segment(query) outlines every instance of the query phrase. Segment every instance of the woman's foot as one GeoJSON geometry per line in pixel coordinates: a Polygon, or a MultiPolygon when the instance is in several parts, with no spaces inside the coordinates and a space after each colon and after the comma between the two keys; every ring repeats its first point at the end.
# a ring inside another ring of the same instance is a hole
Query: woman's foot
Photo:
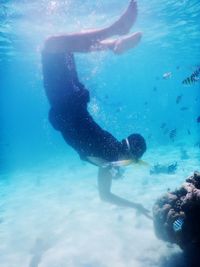
{"type": "Polygon", "coordinates": [[[122,15],[111,27],[113,27],[113,30],[116,35],[124,35],[128,33],[135,22],[136,21],[137,13],[137,4],[135,0],[131,0],[129,5],[125,12],[122,15]]]}
{"type": "Polygon", "coordinates": [[[142,34],[141,32],[137,32],[135,33],[130,35],[119,39],[115,41],[115,44],[112,49],[115,54],[121,54],[125,52],[130,49],[134,48],[140,41],[142,36],[142,34]]]}

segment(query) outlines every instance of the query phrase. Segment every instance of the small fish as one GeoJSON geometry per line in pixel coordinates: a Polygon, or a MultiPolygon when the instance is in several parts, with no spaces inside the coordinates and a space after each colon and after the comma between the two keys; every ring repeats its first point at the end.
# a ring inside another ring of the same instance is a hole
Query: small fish
{"type": "Polygon", "coordinates": [[[189,109],[188,107],[181,107],[180,109],[181,111],[185,111],[189,109]]]}
{"type": "Polygon", "coordinates": [[[182,160],[190,159],[189,158],[189,156],[186,150],[182,148],[181,147],[180,154],[181,152],[181,156],[180,156],[182,160]]]}
{"type": "Polygon", "coordinates": [[[160,127],[162,129],[166,127],[166,123],[162,123],[160,127]]]}
{"type": "Polygon", "coordinates": [[[164,135],[168,134],[169,130],[169,129],[166,128],[163,133],[164,135]]]}
{"type": "Polygon", "coordinates": [[[171,78],[172,74],[172,72],[167,72],[165,73],[164,73],[162,77],[164,78],[162,79],[167,79],[171,78]]]}
{"type": "Polygon", "coordinates": [[[150,174],[162,174],[160,173],[167,174],[174,174],[176,172],[178,165],[176,161],[175,163],[169,164],[171,165],[167,165],[159,164],[159,163],[153,166],[150,170],[150,174]]]}
{"type": "Polygon", "coordinates": [[[157,87],[155,85],[153,89],[154,92],[157,91],[157,87]]]}
{"type": "Polygon", "coordinates": [[[184,219],[182,218],[178,218],[178,219],[174,221],[173,225],[173,229],[176,233],[177,232],[182,230],[183,222],[184,224],[184,219]]]}
{"type": "Polygon", "coordinates": [[[195,84],[194,83],[199,81],[200,79],[200,67],[194,71],[191,75],[182,81],[182,84],[189,85],[195,84]]]}
{"type": "Polygon", "coordinates": [[[147,100],[146,102],[145,100],[144,105],[147,106],[148,104],[147,100]]]}
{"type": "Polygon", "coordinates": [[[198,116],[197,121],[197,123],[200,123],[200,116],[198,116]]]}
{"type": "Polygon", "coordinates": [[[191,135],[191,131],[188,129],[187,131],[188,135],[191,135]]]}
{"type": "Polygon", "coordinates": [[[122,107],[118,107],[116,110],[117,113],[120,113],[122,111],[122,107]]]}
{"type": "Polygon", "coordinates": [[[176,99],[176,104],[179,104],[182,99],[182,95],[178,95],[176,99]]]}
{"type": "Polygon", "coordinates": [[[196,147],[200,148],[200,141],[199,141],[195,143],[194,146],[195,147],[196,147]]]}
{"type": "Polygon", "coordinates": [[[174,137],[175,138],[177,133],[177,129],[174,129],[170,131],[169,136],[172,141],[174,141],[174,137]]]}

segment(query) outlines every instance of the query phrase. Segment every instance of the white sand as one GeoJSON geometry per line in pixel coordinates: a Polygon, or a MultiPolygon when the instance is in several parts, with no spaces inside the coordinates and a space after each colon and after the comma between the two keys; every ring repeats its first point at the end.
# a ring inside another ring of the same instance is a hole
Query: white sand
{"type": "MultiPolygon", "coordinates": [[[[50,164],[40,169],[27,171],[19,171],[8,176],[2,176],[0,182],[0,267],[140,267],[171,266],[172,254],[180,250],[176,247],[170,246],[155,237],[152,222],[143,216],[137,214],[134,210],[117,207],[103,202],[99,199],[96,182],[97,169],[89,164],[84,165],[79,162],[76,166],[72,163],[54,167],[50,164]]],[[[134,200],[141,203],[146,207],[151,209],[156,199],[169,188],[173,189],[181,184],[184,179],[199,167],[199,153],[192,148],[189,152],[191,159],[181,161],[179,151],[171,148],[163,148],[156,151],[149,151],[145,157],[151,164],[178,161],[179,167],[175,175],[149,175],[149,168],[127,168],[124,180],[113,181],[113,192],[130,200],[134,200]]]]}

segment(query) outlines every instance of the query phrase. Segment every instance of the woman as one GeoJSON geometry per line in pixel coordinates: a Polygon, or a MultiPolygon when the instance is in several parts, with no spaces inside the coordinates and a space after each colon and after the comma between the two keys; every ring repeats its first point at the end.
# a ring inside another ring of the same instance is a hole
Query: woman
{"type": "Polygon", "coordinates": [[[101,29],[96,29],[83,32],[49,37],[45,43],[42,55],[44,84],[50,105],[49,119],[51,123],[56,130],[60,131],[65,141],[77,151],[82,159],[99,166],[98,183],[98,187],[101,199],[122,206],[134,208],[148,216],[148,211],[141,205],[121,198],[111,193],[111,186],[112,178],[118,175],[118,168],[121,162],[129,162],[140,159],[146,150],[146,144],[144,138],[138,134],[132,134],[120,142],[108,132],[104,130],[96,123],[88,112],[87,107],[89,100],[89,92],[81,82],[79,81],[74,60],[74,53],[86,53],[96,51],[110,50],[119,55],[136,46],[139,42],[142,34],[138,32],[115,39],[108,39],[113,36],[127,34],[135,22],[137,14],[137,6],[136,1],[132,0],[126,10],[118,20],[108,27],[101,29]]]}

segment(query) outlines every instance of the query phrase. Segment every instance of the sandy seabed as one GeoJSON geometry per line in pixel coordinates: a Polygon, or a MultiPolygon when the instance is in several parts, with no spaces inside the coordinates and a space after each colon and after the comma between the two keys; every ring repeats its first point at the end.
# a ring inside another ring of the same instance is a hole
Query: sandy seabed
{"type": "MultiPolygon", "coordinates": [[[[132,210],[118,207],[102,202],[99,198],[97,190],[97,169],[89,164],[75,163],[72,158],[71,163],[59,164],[50,164],[36,169],[16,171],[15,173],[2,175],[0,181],[0,267],[148,267],[174,267],[185,266],[183,257],[178,247],[163,242],[157,239],[154,233],[152,221],[132,210]]],[[[180,160],[180,151],[176,149],[163,147],[155,151],[149,151],[144,159],[151,164],[178,162],[178,168],[176,174],[171,175],[163,174],[150,176],[148,167],[129,166],[126,170],[124,179],[113,181],[112,191],[117,194],[127,199],[142,203],[146,208],[151,209],[156,199],[168,190],[179,187],[186,177],[199,168],[199,151],[192,148],[188,150],[189,160],[180,160]]]]}

